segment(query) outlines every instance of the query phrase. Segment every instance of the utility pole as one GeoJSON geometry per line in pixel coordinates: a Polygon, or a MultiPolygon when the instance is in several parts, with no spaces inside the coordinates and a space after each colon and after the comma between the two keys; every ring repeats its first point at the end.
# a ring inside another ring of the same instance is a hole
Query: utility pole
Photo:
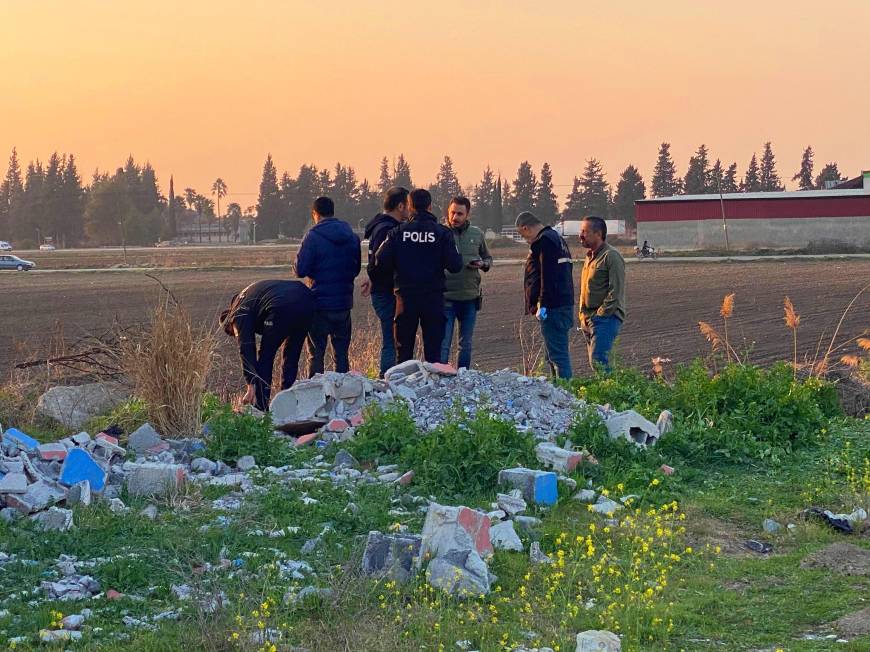
{"type": "Polygon", "coordinates": [[[721,179],[717,179],[718,192],[720,200],[720,204],[722,219],[722,223],[724,235],[726,252],[730,252],[729,241],[725,211],[724,198],[722,193],[721,184],[721,179]]]}

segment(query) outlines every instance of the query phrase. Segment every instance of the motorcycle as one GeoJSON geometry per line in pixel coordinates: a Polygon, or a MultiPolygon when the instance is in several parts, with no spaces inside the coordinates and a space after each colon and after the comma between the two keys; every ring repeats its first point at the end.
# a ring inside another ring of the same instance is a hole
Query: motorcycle
{"type": "Polygon", "coordinates": [[[643,247],[639,247],[635,246],[635,254],[636,258],[641,259],[657,259],[657,252],[655,248],[650,246],[643,247]]]}

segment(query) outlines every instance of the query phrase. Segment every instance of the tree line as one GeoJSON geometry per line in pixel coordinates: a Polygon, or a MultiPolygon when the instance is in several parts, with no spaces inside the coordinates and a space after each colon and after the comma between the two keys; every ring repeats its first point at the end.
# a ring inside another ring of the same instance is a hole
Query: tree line
{"type": "MultiPolygon", "coordinates": [[[[294,177],[286,171],[280,175],[270,154],[264,164],[256,205],[244,209],[236,202],[220,205],[230,190],[221,178],[214,180],[208,197],[189,187],[176,195],[172,176],[166,196],[161,191],[151,163],[138,164],[131,155],[114,173],[95,171],[89,184],[83,183],[74,155],[53,153],[45,164],[35,159],[23,170],[14,148],[0,187],[0,240],[14,240],[21,249],[50,239],[62,246],[128,244],[146,245],[176,237],[184,222],[187,236],[202,241],[238,240],[241,219],[248,217],[256,224],[256,238],[299,237],[310,224],[310,205],[318,195],[333,197],[337,216],[358,227],[379,211],[383,193],[393,185],[415,188],[410,164],[401,153],[393,162],[383,156],[375,184],[359,177],[353,167],[337,163],[332,169],[303,164],[294,177]]],[[[486,166],[476,184],[462,185],[450,156],[445,156],[433,182],[424,185],[433,195],[433,211],[443,216],[451,197],[462,194],[472,199],[474,220],[481,227],[498,231],[521,211],[531,210],[547,223],[593,214],[634,224],[634,201],[647,198],[647,186],[636,165],[627,165],[613,188],[599,159],[589,158],[561,204],[554,187],[552,169],[546,161],[536,173],[529,161],[521,162],[512,180],[486,166]]],[[[764,144],[760,159],[754,152],[741,178],[735,161],[726,167],[702,143],[690,158],[684,175],[679,174],[670,152],[669,142],[660,146],[649,189],[649,196],[782,191],[784,186],[770,141],[764,144]]],[[[806,147],[795,180],[800,190],[822,189],[843,179],[835,162],[829,162],[815,175],[813,147],[806,147]]]]}

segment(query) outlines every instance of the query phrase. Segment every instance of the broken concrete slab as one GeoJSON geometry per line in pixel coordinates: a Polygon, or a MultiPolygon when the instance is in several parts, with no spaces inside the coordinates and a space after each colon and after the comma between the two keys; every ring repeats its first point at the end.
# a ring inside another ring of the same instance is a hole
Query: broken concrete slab
{"type": "Polygon", "coordinates": [[[487,565],[474,549],[467,550],[451,550],[437,557],[430,562],[426,570],[426,578],[430,585],[457,597],[475,597],[488,594],[490,590],[490,578],[487,565]]]}
{"type": "MultiPolygon", "coordinates": [[[[143,454],[162,443],[163,441],[159,433],[155,430],[151,424],[147,422],[130,434],[127,444],[128,448],[139,454],[143,454]]],[[[113,442],[117,445],[117,441],[113,442]]]]}
{"type": "Polygon", "coordinates": [[[68,450],[62,443],[48,443],[44,444],[40,444],[36,449],[40,459],[45,461],[56,460],[62,461],[66,458],[68,450]]]}
{"type": "Polygon", "coordinates": [[[511,469],[506,469],[499,472],[498,479],[499,484],[507,485],[520,490],[526,502],[542,505],[554,505],[558,498],[558,480],[555,472],[535,470],[521,467],[511,469]]]}
{"type": "Polygon", "coordinates": [[[45,481],[41,480],[27,486],[27,492],[20,494],[7,494],[5,498],[7,506],[16,509],[23,514],[28,514],[44,510],[51,505],[64,499],[66,493],[58,487],[45,481]]]}
{"type": "Polygon", "coordinates": [[[74,484],[68,489],[66,501],[67,506],[72,506],[76,505],[89,506],[92,501],[92,495],[90,482],[87,480],[83,480],[74,484]]]}
{"type": "Polygon", "coordinates": [[[184,485],[186,478],[185,470],[183,466],[175,464],[153,463],[143,463],[141,464],[131,464],[127,476],[127,491],[132,496],[159,496],[178,492],[184,485]]]}
{"type": "Polygon", "coordinates": [[[550,442],[542,442],[535,447],[536,457],[542,464],[557,471],[564,473],[570,473],[583,461],[583,457],[582,453],[561,448],[555,444],[550,442]]]}
{"type": "Polygon", "coordinates": [[[21,494],[26,493],[28,485],[28,480],[24,473],[9,473],[0,479],[0,494],[21,494]]]}
{"type": "Polygon", "coordinates": [[[490,537],[494,550],[500,550],[515,551],[522,552],[524,548],[522,543],[514,528],[513,521],[505,521],[493,525],[490,530],[490,537]]]}
{"type": "Polygon", "coordinates": [[[660,414],[657,420],[656,425],[659,431],[659,436],[661,437],[669,433],[673,430],[673,413],[669,410],[663,410],[660,414]]]}
{"type": "Polygon", "coordinates": [[[247,455],[239,458],[236,463],[236,466],[239,471],[246,472],[254,469],[257,465],[255,458],[253,456],[247,455]]]}
{"type": "Polygon", "coordinates": [[[20,450],[25,451],[35,450],[39,446],[40,442],[21,431],[15,428],[9,428],[3,432],[2,439],[6,442],[10,442],[20,450]]]}
{"type": "Polygon", "coordinates": [[[52,506],[47,510],[40,512],[30,518],[40,526],[44,531],[55,531],[64,532],[70,530],[73,526],[73,511],[52,506]]]}
{"type": "Polygon", "coordinates": [[[421,562],[438,556],[451,550],[465,550],[472,549],[482,556],[490,556],[493,550],[490,538],[490,520],[485,513],[462,506],[445,506],[433,502],[429,504],[422,532],[421,562]]]}
{"type": "Polygon", "coordinates": [[[386,577],[393,580],[404,581],[409,579],[415,574],[422,543],[422,537],[418,535],[402,534],[383,534],[378,531],[371,531],[368,535],[362,561],[362,571],[364,575],[379,577],[386,577]]]}
{"type": "Polygon", "coordinates": [[[315,423],[319,426],[325,424],[328,420],[323,412],[327,404],[327,396],[322,380],[313,379],[298,382],[291,387],[276,394],[271,401],[270,410],[274,426],[278,429],[287,432],[296,432],[300,424],[315,423]]]}
{"type": "Polygon", "coordinates": [[[617,635],[609,631],[601,630],[588,630],[577,634],[577,643],[576,652],[621,652],[621,641],[617,635]]]}
{"type": "Polygon", "coordinates": [[[59,386],[51,388],[40,397],[37,406],[38,413],[57,421],[67,427],[74,429],[81,428],[90,418],[107,412],[125,400],[129,394],[126,389],[116,383],[93,383],[77,386],[59,386]]]}
{"type": "Polygon", "coordinates": [[[641,447],[653,445],[660,436],[659,428],[634,410],[628,410],[609,414],[604,422],[612,439],[622,438],[641,447]]]}
{"type": "Polygon", "coordinates": [[[91,490],[98,493],[104,489],[106,484],[106,472],[85,449],[78,448],[69,451],[60,473],[60,483],[66,486],[71,486],[83,481],[89,482],[91,490]]]}
{"type": "Polygon", "coordinates": [[[508,494],[498,493],[496,503],[497,507],[512,517],[523,512],[527,509],[528,505],[521,495],[521,491],[517,489],[508,494]],[[514,496],[514,493],[519,494],[514,496]]]}

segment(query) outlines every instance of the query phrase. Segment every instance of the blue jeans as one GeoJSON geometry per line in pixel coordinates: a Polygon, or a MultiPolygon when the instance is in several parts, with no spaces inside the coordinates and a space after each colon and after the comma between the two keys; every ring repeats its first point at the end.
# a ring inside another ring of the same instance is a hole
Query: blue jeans
{"type": "Polygon", "coordinates": [[[471,369],[472,342],[477,313],[477,299],[457,301],[445,300],[444,309],[446,320],[445,330],[441,350],[441,363],[448,364],[454,331],[454,323],[457,319],[460,325],[459,336],[459,351],[457,367],[471,369]]]}
{"type": "Polygon", "coordinates": [[[609,355],[623,323],[618,317],[612,315],[605,317],[594,316],[587,319],[585,333],[590,366],[593,370],[600,367],[606,372],[610,371],[609,355]]]}
{"type": "Polygon", "coordinates": [[[393,331],[396,303],[395,295],[391,293],[372,293],[371,298],[373,308],[380,322],[382,341],[380,360],[380,376],[382,377],[387,370],[396,364],[396,351],[393,331]]]}
{"type": "Polygon", "coordinates": [[[574,324],[574,309],[572,305],[553,308],[547,308],[547,318],[539,323],[545,346],[546,359],[553,374],[559,378],[568,379],[572,378],[572,371],[569,347],[569,334],[574,324]]]}

